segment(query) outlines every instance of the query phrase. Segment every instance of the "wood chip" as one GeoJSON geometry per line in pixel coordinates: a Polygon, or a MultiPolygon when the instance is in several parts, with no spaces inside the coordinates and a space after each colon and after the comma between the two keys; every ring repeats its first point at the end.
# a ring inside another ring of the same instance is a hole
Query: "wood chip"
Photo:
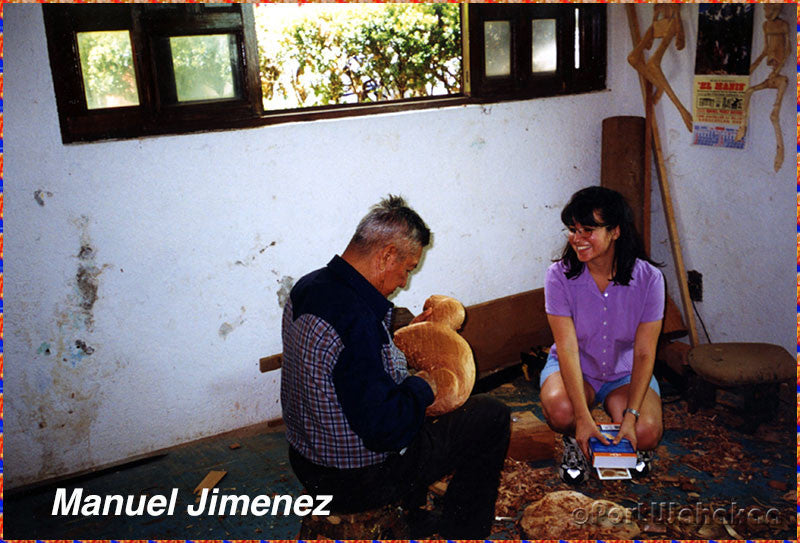
{"type": "Polygon", "coordinates": [[[235,450],[242,447],[241,446],[239,443],[234,443],[229,445],[229,449],[234,450],[235,450]]]}
{"type": "Polygon", "coordinates": [[[448,482],[444,480],[441,480],[436,482],[429,486],[429,490],[430,490],[434,493],[439,496],[443,496],[446,492],[448,486],[448,482]]]}
{"type": "Polygon", "coordinates": [[[663,524],[653,523],[645,523],[642,529],[643,532],[649,533],[653,533],[662,534],[667,533],[667,526],[663,524]]]}
{"type": "Polygon", "coordinates": [[[193,493],[199,495],[204,488],[211,489],[226,475],[227,471],[215,470],[211,470],[194,490],[193,493]]]}
{"type": "Polygon", "coordinates": [[[731,537],[738,540],[741,540],[746,539],[745,538],[738,534],[734,528],[728,523],[726,519],[723,518],[723,524],[725,529],[731,537]]]}
{"type": "Polygon", "coordinates": [[[788,490],[788,486],[786,482],[774,480],[770,480],[767,484],[768,486],[777,490],[784,491],[788,490]]]}

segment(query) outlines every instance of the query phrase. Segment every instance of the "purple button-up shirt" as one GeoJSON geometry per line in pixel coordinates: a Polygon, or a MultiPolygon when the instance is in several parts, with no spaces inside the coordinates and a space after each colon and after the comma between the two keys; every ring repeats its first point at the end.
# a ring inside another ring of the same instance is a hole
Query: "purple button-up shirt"
{"type": "MultiPolygon", "coordinates": [[[[585,378],[596,391],[606,382],[611,382],[631,373],[633,363],[634,341],[637,328],[640,323],[662,320],[664,314],[665,294],[664,279],[660,271],[649,263],[637,259],[629,285],[625,286],[611,282],[602,294],[587,269],[572,279],[567,279],[565,275],[566,268],[560,261],[553,264],[547,270],[545,281],[545,308],[547,315],[566,316],[573,318],[577,336],[581,369],[585,378]]],[[[557,358],[556,344],[551,347],[551,354],[557,358]]]]}

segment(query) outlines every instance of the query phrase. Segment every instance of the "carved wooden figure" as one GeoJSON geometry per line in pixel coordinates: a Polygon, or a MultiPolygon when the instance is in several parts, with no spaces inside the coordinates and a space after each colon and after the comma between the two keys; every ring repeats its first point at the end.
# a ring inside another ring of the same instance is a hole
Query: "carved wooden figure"
{"type": "Polygon", "coordinates": [[[789,37],[789,23],[779,18],[782,8],[782,4],[765,4],[764,8],[766,20],[763,25],[764,41],[764,49],[751,65],[750,70],[751,75],[765,57],[767,66],[771,66],[772,70],[764,81],[754,86],[750,86],[745,92],[742,121],[736,136],[737,141],[741,140],[746,133],[748,120],[750,100],[753,92],[764,89],[773,88],[777,90],[777,95],[770,116],[776,136],[776,155],[774,161],[774,169],[777,173],[784,160],[784,147],[782,134],[779,122],[779,111],[782,100],[788,85],[788,78],[780,73],[790,53],[791,45],[789,37]]]}
{"type": "Polygon", "coordinates": [[[397,346],[407,357],[408,365],[412,368],[425,371],[433,377],[437,389],[435,401],[426,410],[427,415],[434,416],[449,412],[461,406],[468,398],[475,384],[476,370],[473,355],[469,344],[456,331],[461,328],[465,318],[465,309],[459,301],[443,295],[433,295],[426,300],[423,310],[432,310],[427,320],[411,324],[397,330],[394,335],[394,340],[397,346]]]}
{"type": "Polygon", "coordinates": [[[628,61],[638,72],[655,86],[656,92],[653,98],[654,102],[658,100],[662,93],[666,93],[677,108],[687,128],[691,132],[693,127],[691,113],[684,107],[671,87],[661,69],[661,62],[664,54],[674,38],[677,51],[685,48],[685,37],[680,15],[680,5],[672,4],[655,4],[653,8],[653,21],[643,37],[628,56],[628,61]],[[645,60],[644,50],[649,49],[653,46],[655,39],[662,39],[660,44],[649,60],[645,60]]]}

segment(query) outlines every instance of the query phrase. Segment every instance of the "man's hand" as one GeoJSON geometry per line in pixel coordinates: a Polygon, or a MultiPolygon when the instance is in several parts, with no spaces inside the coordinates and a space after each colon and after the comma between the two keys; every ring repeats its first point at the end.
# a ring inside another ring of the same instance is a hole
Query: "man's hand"
{"type": "Polygon", "coordinates": [[[421,370],[413,374],[414,376],[419,377],[425,380],[432,390],[435,398],[437,393],[437,388],[436,383],[434,379],[426,370],[421,370]]]}
{"type": "Polygon", "coordinates": [[[425,321],[429,319],[432,314],[432,309],[430,308],[413,318],[410,324],[412,324],[425,321]]]}

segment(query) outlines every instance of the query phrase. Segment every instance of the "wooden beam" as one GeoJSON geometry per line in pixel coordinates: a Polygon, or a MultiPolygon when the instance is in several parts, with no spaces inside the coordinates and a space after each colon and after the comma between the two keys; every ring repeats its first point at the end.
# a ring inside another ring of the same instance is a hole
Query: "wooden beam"
{"type": "Polygon", "coordinates": [[[274,370],[281,368],[282,362],[282,353],[271,355],[272,356],[264,357],[259,359],[260,372],[262,373],[274,370]]]}

